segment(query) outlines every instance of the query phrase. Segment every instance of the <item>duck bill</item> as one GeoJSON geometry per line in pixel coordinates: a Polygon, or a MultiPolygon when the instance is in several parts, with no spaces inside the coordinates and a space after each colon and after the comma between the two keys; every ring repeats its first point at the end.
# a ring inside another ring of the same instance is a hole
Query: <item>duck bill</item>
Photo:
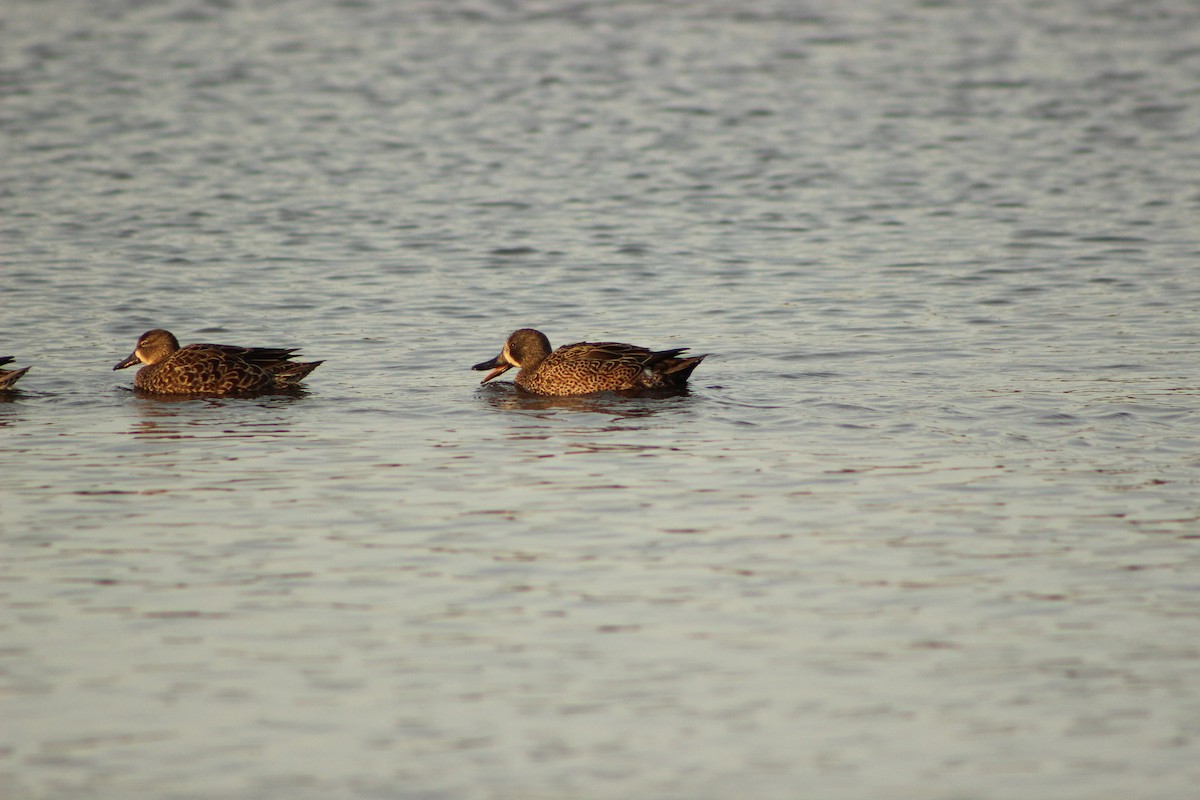
{"type": "Polygon", "coordinates": [[[492,370],[489,374],[484,377],[480,384],[486,383],[502,374],[512,368],[513,365],[504,360],[503,354],[491,360],[474,365],[472,369],[477,371],[486,370],[492,370]]]}
{"type": "Polygon", "coordinates": [[[134,365],[140,363],[140,359],[136,352],[129,354],[131,355],[113,367],[114,371],[126,368],[134,365]]]}

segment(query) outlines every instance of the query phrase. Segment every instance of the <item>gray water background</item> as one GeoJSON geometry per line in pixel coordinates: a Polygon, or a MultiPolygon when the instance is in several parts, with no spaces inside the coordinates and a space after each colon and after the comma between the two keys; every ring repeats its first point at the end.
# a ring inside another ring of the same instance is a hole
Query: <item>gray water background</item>
{"type": "Polygon", "coordinates": [[[1200,779],[1200,318],[1200,8],[1189,2],[505,2],[8,0],[0,16],[0,352],[34,366],[0,413],[0,797],[25,798],[522,798],[1195,798],[1200,779]],[[602,338],[712,353],[682,398],[536,401],[469,371],[521,325],[539,326],[556,344],[602,338]],[[302,397],[162,402],[127,392],[133,374],[109,369],[156,325],[191,340],[294,347],[323,360],[302,397]]]}

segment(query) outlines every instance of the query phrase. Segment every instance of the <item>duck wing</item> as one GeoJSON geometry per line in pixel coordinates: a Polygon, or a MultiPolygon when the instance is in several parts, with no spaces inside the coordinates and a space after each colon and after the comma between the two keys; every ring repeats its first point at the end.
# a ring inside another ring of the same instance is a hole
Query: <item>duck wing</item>
{"type": "Polygon", "coordinates": [[[183,348],[178,352],[191,351],[204,351],[212,353],[218,353],[225,359],[237,359],[264,368],[283,363],[288,361],[296,356],[298,348],[277,348],[249,347],[230,345],[203,343],[196,343],[183,348]]]}

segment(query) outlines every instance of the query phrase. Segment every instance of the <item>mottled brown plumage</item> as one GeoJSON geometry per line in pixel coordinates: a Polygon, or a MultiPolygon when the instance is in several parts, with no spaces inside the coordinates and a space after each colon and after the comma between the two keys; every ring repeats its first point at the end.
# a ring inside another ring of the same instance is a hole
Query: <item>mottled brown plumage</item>
{"type": "Polygon", "coordinates": [[[294,390],[302,379],[323,362],[293,362],[296,348],[266,348],[211,344],[192,344],[181,348],[176,337],[166,330],[154,329],[141,336],[133,353],[112,369],[118,370],[140,363],[147,365],[138,370],[134,382],[135,389],[160,394],[198,394],[214,396],[255,394],[294,390]]]}
{"type": "Polygon", "coordinates": [[[689,348],[654,351],[635,345],[611,342],[581,342],[563,346],[552,352],[548,338],[538,330],[525,328],[513,332],[508,338],[501,354],[494,359],[472,366],[476,370],[492,370],[481,382],[487,382],[513,367],[520,368],[515,380],[517,387],[536,394],[564,396],[609,391],[684,388],[691,373],[706,356],[677,357],[689,348]]]}
{"type": "MultiPolygon", "coordinates": [[[[25,367],[14,370],[8,370],[0,369],[0,391],[5,391],[13,389],[16,382],[27,372],[30,367],[25,367]]],[[[10,364],[15,358],[11,356],[0,357],[0,366],[10,364]]]]}

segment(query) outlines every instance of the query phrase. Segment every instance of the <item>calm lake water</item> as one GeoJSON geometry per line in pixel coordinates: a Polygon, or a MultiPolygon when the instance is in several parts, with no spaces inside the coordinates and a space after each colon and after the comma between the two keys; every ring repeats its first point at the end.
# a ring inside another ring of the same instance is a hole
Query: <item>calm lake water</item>
{"type": "Polygon", "coordinates": [[[0,408],[0,795],[6,799],[569,800],[1194,798],[1200,781],[1200,272],[1200,10],[1191,2],[529,2],[11,0],[0,14],[0,353],[34,367],[0,408]],[[555,344],[598,338],[711,353],[680,398],[535,400],[469,370],[524,325],[541,327],[555,344]],[[324,363],[299,397],[163,402],[129,392],[133,373],[110,370],[150,327],[168,327],[182,340],[297,347],[324,363]]]}

